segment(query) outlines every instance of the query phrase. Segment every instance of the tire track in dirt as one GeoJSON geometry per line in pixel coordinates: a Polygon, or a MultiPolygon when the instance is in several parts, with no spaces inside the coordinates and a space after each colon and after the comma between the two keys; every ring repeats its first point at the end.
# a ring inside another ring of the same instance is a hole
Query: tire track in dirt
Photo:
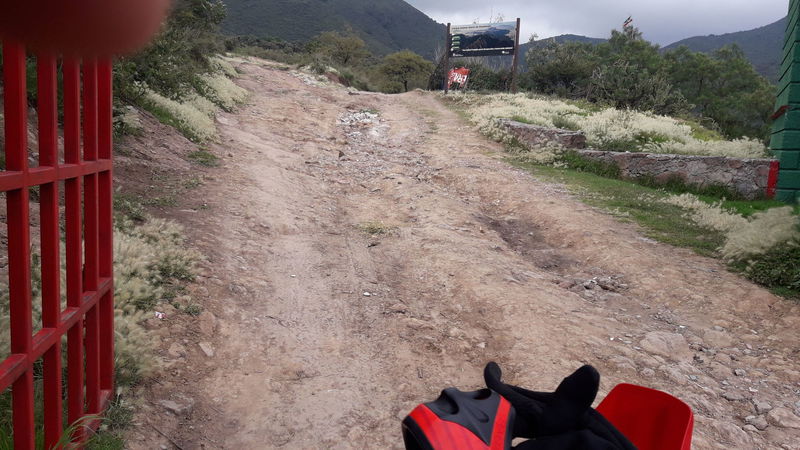
{"type": "MultiPolygon", "coordinates": [[[[685,398],[699,412],[695,448],[795,448],[799,431],[773,420],[765,431],[743,430],[745,416],[760,416],[752,401],[768,402],[773,409],[794,409],[800,378],[796,361],[798,308],[725,271],[721,263],[643,239],[634,225],[623,224],[572,199],[561,187],[541,182],[499,160],[501,147],[489,142],[429,94],[414,93],[398,96],[350,93],[342,88],[309,85],[301,78],[267,63],[244,63],[241,84],[253,93],[250,104],[235,114],[221,115],[219,154],[232,154],[217,182],[206,186],[210,212],[187,219],[194,242],[210,256],[201,283],[208,295],[207,308],[217,316],[213,358],[197,353],[171,360],[173,376],[151,391],[148,413],[184,448],[401,448],[399,422],[417,403],[434,398],[443,387],[479,388],[483,364],[492,359],[501,362],[512,381],[540,390],[553,389],[561,378],[585,362],[596,365],[603,374],[602,392],[623,381],[664,389],[685,398]],[[193,408],[175,416],[157,406],[160,398],[180,395],[192,400],[193,408]],[[386,234],[369,235],[358,225],[382,222],[386,234]],[[725,393],[738,393],[742,399],[726,400],[725,393]],[[745,370],[746,376],[736,377],[733,369],[745,370]]],[[[131,447],[145,449],[164,439],[144,432],[131,447]]]]}

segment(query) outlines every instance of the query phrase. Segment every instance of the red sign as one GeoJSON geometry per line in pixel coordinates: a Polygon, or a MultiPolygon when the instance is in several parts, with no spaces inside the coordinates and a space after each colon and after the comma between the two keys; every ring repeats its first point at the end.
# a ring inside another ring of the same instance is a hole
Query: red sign
{"type": "Polygon", "coordinates": [[[454,69],[449,72],[448,79],[448,88],[450,88],[453,84],[458,83],[462,89],[466,86],[470,72],[470,70],[462,67],[463,68],[454,69]]]}

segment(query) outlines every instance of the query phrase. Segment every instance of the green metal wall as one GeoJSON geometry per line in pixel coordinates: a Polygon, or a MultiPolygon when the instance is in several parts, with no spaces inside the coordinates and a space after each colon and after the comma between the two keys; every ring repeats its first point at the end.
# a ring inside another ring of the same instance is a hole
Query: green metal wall
{"type": "Polygon", "coordinates": [[[776,106],[776,111],[786,111],[773,123],[773,133],[771,141],[771,149],[780,162],[781,168],[778,179],[777,199],[792,203],[800,200],[800,0],[791,0],[789,8],[789,19],[785,33],[783,60],[781,67],[776,106]]]}

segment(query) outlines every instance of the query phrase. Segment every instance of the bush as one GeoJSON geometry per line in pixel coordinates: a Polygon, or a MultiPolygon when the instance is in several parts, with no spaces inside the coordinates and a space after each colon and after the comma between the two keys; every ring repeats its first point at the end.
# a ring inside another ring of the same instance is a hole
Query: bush
{"type": "Polygon", "coordinates": [[[681,93],[675,90],[663,74],[651,74],[645,69],[625,61],[618,61],[613,64],[597,68],[592,76],[592,87],[591,98],[598,102],[610,104],[619,109],[631,108],[641,111],[649,111],[662,115],[677,115],[687,112],[690,106],[681,93]]]}
{"type": "Polygon", "coordinates": [[[465,111],[484,133],[498,140],[505,140],[507,131],[498,125],[497,119],[506,118],[546,127],[556,127],[585,132],[589,146],[599,149],[613,151],[643,151],[657,153],[671,153],[752,158],[766,157],[767,149],[760,141],[754,139],[714,140],[715,134],[710,131],[701,132],[702,128],[698,124],[665,116],[625,109],[610,108],[565,101],[542,96],[519,94],[504,94],[482,95],[473,93],[453,94],[449,97],[464,107],[465,111]]]}
{"type": "Polygon", "coordinates": [[[778,245],[761,255],[752,258],[744,271],[750,279],[769,288],[781,290],[791,295],[800,296],[800,243],[795,241],[788,244],[778,245]]]}
{"type": "Polygon", "coordinates": [[[403,50],[386,56],[377,72],[383,76],[383,83],[387,88],[387,92],[408,92],[410,87],[419,86],[424,86],[434,69],[434,65],[419,55],[409,50],[403,50]]]}
{"type": "Polygon", "coordinates": [[[147,94],[147,89],[171,100],[183,100],[193,92],[192,84],[197,75],[212,71],[214,67],[209,57],[223,50],[222,42],[217,33],[219,25],[225,17],[225,6],[220,0],[178,0],[161,34],[145,49],[135,55],[120,59],[115,65],[114,71],[116,91],[121,100],[135,103],[147,94]]]}

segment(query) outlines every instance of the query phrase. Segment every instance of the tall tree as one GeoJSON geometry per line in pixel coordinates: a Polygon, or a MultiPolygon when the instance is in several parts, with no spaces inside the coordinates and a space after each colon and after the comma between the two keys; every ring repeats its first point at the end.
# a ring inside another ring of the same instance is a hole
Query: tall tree
{"type": "Polygon", "coordinates": [[[324,32],[319,35],[308,45],[313,52],[329,58],[335,64],[343,66],[356,65],[369,56],[370,54],[364,41],[351,30],[346,31],[348,32],[342,33],[334,31],[324,32]]]}
{"type": "Polygon", "coordinates": [[[414,82],[418,82],[422,83],[434,70],[434,64],[426,60],[421,56],[409,50],[404,50],[386,56],[379,68],[379,72],[386,77],[389,82],[397,84],[404,92],[408,92],[410,83],[414,82]]]}
{"type": "Polygon", "coordinates": [[[725,135],[732,138],[746,136],[764,138],[768,132],[768,117],[771,112],[774,100],[774,90],[771,84],[754,69],[741,50],[737,46],[733,45],[721,49],[710,55],[695,53],[684,47],[679,48],[666,54],[664,58],[668,76],[689,101],[695,105],[695,112],[699,115],[713,119],[725,135]]]}

